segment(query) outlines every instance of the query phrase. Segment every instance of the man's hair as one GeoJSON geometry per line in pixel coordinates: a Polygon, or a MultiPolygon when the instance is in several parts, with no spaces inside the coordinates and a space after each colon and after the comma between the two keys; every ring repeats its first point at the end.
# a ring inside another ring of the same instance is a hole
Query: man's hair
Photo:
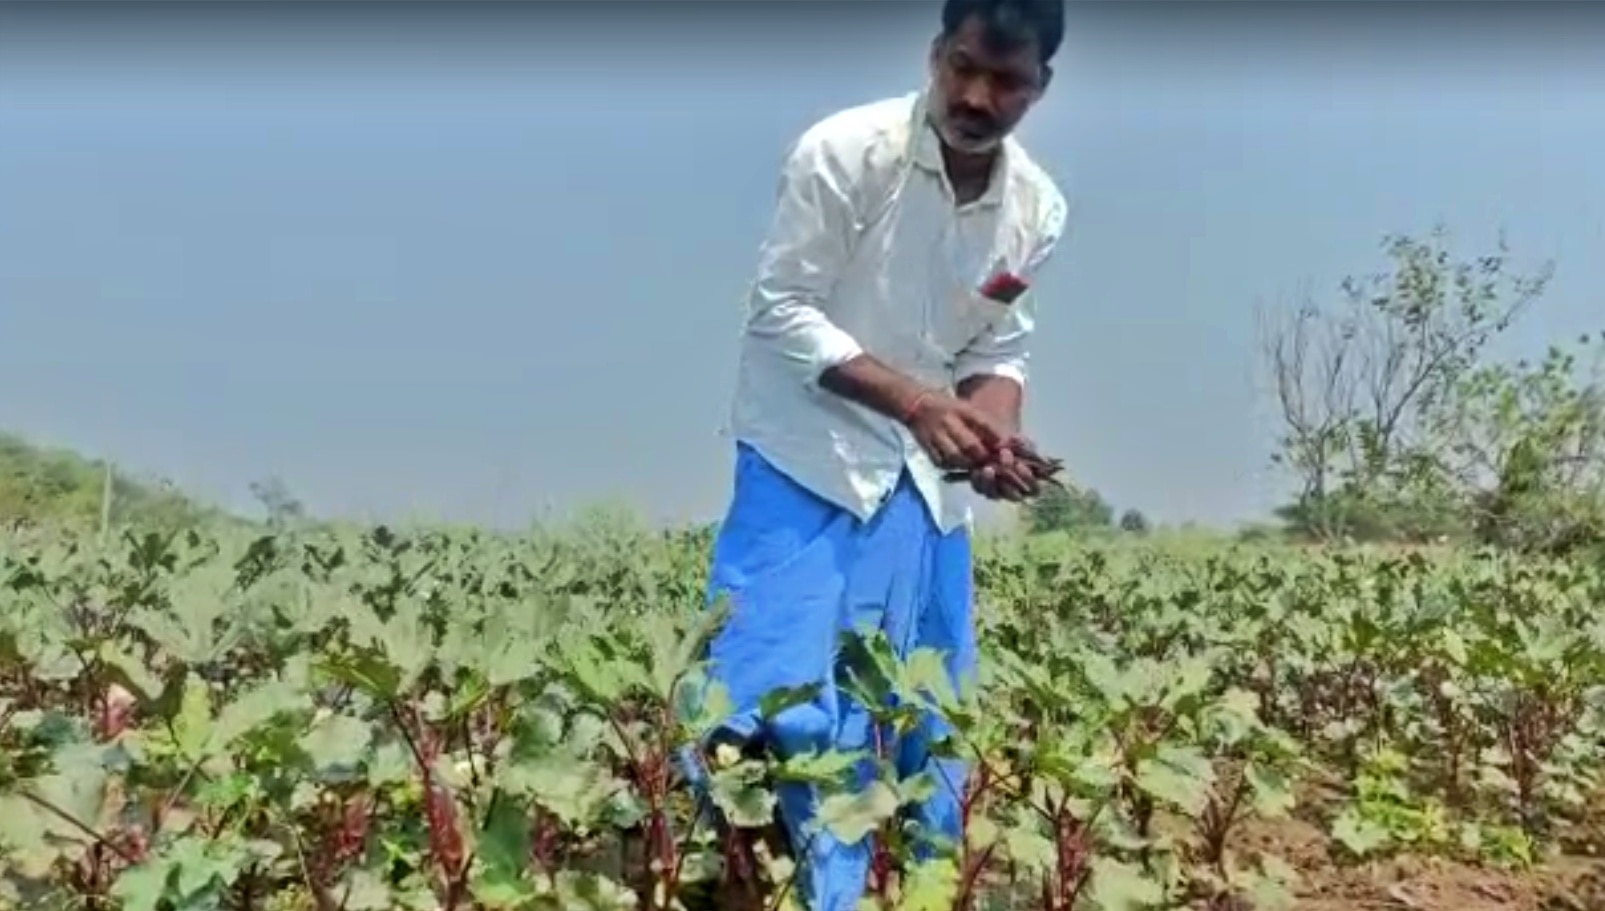
{"type": "Polygon", "coordinates": [[[1041,63],[1048,64],[1059,48],[1064,34],[1064,0],[944,0],[942,15],[942,37],[952,37],[972,16],[980,18],[989,44],[998,49],[1014,49],[1036,39],[1041,63]]]}

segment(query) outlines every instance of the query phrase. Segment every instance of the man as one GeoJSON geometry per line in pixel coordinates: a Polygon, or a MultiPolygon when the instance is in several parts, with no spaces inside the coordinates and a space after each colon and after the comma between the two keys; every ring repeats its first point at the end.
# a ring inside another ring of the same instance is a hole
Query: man
{"type": "MultiPolygon", "coordinates": [[[[826,749],[872,750],[875,739],[867,714],[836,691],[831,678],[840,634],[848,629],[884,630],[901,655],[923,646],[942,649],[956,685],[975,669],[968,492],[943,480],[947,472],[967,472],[971,488],[982,497],[1018,502],[1038,492],[1038,478],[1008,447],[1018,434],[1034,305],[1028,282],[1054,251],[1065,221],[1065,202],[1050,179],[1009,135],[1050,83],[1050,62],[1063,36],[1063,0],[946,0],[924,92],[840,111],[806,129],[785,160],[774,219],[762,250],[741,352],[733,425],[738,447],[734,494],[715,546],[710,595],[729,595],[731,615],[710,649],[713,675],[727,687],[738,711],[721,732],[728,739],[763,743],[783,756],[826,749]],[[760,719],[759,700],[777,688],[820,685],[817,699],[760,719]]],[[[801,894],[813,911],[851,911],[864,889],[870,849],[808,828],[819,799],[812,788],[787,785],[781,789],[781,813],[798,856],[801,894]]],[[[915,814],[929,844],[958,837],[963,766],[943,762],[936,770],[947,786],[915,814]]],[[[905,776],[929,767],[935,723],[893,748],[905,776]]]]}

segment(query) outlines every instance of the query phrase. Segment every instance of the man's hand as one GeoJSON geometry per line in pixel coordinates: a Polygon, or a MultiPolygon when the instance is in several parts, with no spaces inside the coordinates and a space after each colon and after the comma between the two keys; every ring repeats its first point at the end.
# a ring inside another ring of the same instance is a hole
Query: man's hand
{"type": "Polygon", "coordinates": [[[1004,446],[995,460],[972,471],[970,476],[971,486],[980,495],[989,499],[1018,502],[1035,497],[1040,491],[1041,486],[1034,471],[1027,465],[1016,458],[1011,447],[1004,446]]]}
{"type": "Polygon", "coordinates": [[[961,472],[970,476],[971,484],[984,496],[1012,499],[1033,496],[1040,489],[1038,476],[1014,453],[1008,450],[1018,427],[1020,388],[1014,381],[999,377],[973,377],[951,392],[926,387],[864,353],[824,371],[818,380],[821,387],[900,422],[907,427],[923,449],[943,472],[961,472]]]}
{"type": "MultiPolygon", "coordinates": [[[[993,460],[972,470],[969,478],[972,488],[980,495],[989,499],[1016,502],[1036,496],[1040,490],[1040,484],[1034,471],[1015,456],[1012,446],[1002,445],[993,460]]],[[[976,375],[967,378],[958,385],[957,395],[991,418],[993,424],[1009,434],[1018,433],[1023,391],[1016,381],[1002,376],[976,375]]]]}
{"type": "Polygon", "coordinates": [[[941,392],[928,391],[918,396],[912,408],[905,416],[904,422],[917,441],[939,467],[945,470],[974,470],[992,463],[1003,446],[1005,434],[989,416],[969,403],[941,392]]]}
{"type": "Polygon", "coordinates": [[[988,463],[994,458],[1005,438],[1005,432],[986,410],[947,392],[926,387],[864,353],[825,371],[818,380],[822,388],[863,405],[902,423],[937,465],[946,471],[966,471],[988,463]]]}

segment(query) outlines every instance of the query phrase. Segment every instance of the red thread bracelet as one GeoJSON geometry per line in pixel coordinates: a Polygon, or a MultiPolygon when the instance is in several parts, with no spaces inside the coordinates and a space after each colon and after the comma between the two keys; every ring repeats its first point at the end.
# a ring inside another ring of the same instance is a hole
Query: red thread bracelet
{"type": "Polygon", "coordinates": [[[924,390],[919,393],[905,410],[901,417],[901,423],[906,424],[910,423],[914,418],[917,410],[932,393],[928,390],[924,390]]]}

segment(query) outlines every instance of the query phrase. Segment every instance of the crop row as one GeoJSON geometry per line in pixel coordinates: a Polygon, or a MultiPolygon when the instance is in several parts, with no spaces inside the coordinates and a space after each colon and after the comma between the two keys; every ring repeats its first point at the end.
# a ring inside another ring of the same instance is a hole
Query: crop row
{"type": "MultiPolygon", "coordinates": [[[[1406,849],[1518,866],[1535,862],[1584,821],[1602,764],[1605,574],[1584,565],[1473,554],[1309,553],[1263,547],[1182,557],[1156,549],[987,547],[978,561],[984,669],[975,691],[953,692],[934,654],[898,655],[880,638],[846,640],[840,680],[894,733],[936,711],[953,730],[940,749],[972,763],[964,841],[916,862],[899,811],[934,786],[924,774],[902,779],[879,756],[716,754],[708,805],[694,802],[672,759],[722,715],[721,693],[703,678],[701,647],[721,615],[702,606],[707,534],[581,533],[502,538],[471,532],[348,532],[251,537],[200,530],[130,536],[108,548],[76,537],[8,538],[0,551],[0,908],[205,909],[594,908],[792,907],[794,864],[773,830],[776,784],[807,780],[827,789],[820,822],[840,838],[879,836],[870,894],[885,908],[1282,907],[1298,888],[1297,872],[1280,856],[1244,845],[1239,833],[1255,821],[1295,814],[1330,831],[1340,863],[1406,849]],[[876,772],[867,788],[849,783],[866,761],[876,772]]],[[[768,712],[806,694],[774,693],[768,712]]]]}

